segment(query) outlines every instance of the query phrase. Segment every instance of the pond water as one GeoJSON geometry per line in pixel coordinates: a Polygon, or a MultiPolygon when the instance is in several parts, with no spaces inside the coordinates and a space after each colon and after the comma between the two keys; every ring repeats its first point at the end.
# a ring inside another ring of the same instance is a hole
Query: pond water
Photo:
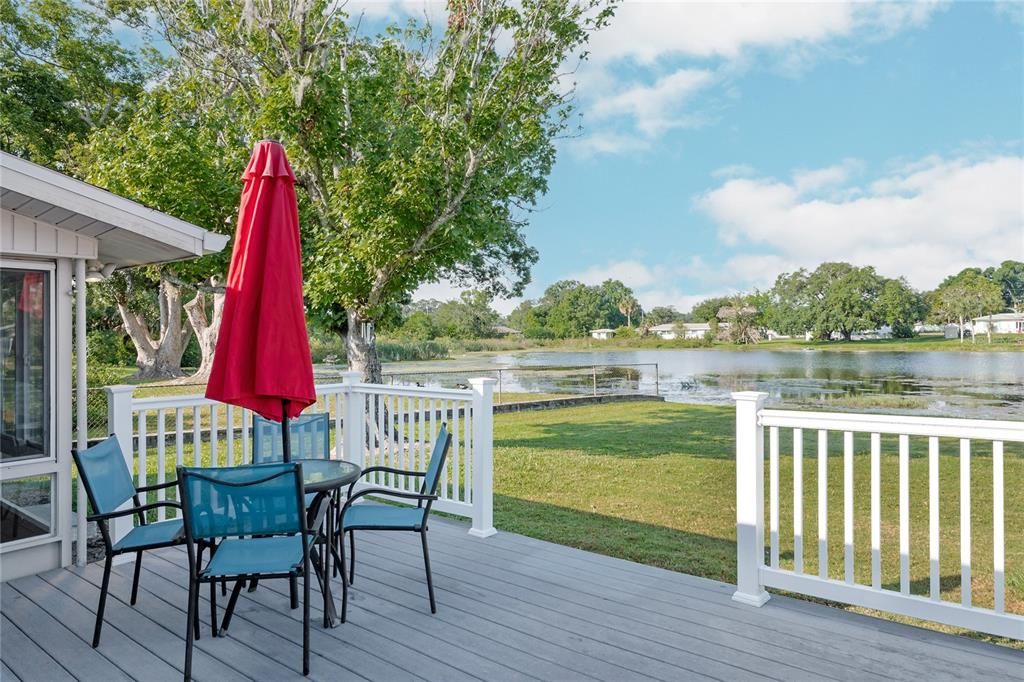
{"type": "Polygon", "coordinates": [[[670,401],[717,404],[730,404],[729,392],[740,390],[756,390],[769,392],[771,404],[808,405],[952,416],[1019,419],[1024,417],[1024,352],[926,352],[763,350],[742,351],[706,350],[627,350],[623,351],[533,351],[491,355],[428,363],[391,363],[384,369],[393,382],[453,387],[475,370],[500,377],[502,392],[578,393],[607,392],[658,392],[670,401]]]}

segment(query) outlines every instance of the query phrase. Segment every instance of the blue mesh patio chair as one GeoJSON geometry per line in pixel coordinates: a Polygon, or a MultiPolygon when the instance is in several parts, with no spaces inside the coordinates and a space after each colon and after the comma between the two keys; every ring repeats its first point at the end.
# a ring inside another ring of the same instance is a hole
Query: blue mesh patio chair
{"type": "MultiPolygon", "coordinates": [[[[436,614],[436,605],[432,581],[427,540],[427,520],[441,480],[441,476],[452,438],[443,422],[436,438],[426,472],[403,470],[381,466],[369,467],[363,471],[362,476],[376,471],[423,478],[423,482],[418,493],[410,493],[381,488],[367,488],[353,494],[355,482],[349,487],[347,500],[341,511],[339,524],[342,534],[348,533],[350,542],[350,560],[349,583],[354,582],[355,556],[355,530],[409,531],[418,532],[421,538],[431,612],[436,614]],[[416,507],[363,502],[359,504],[352,503],[369,495],[416,500],[416,507]]],[[[343,614],[345,609],[347,593],[343,593],[343,614]]]]}
{"type": "MultiPolygon", "coordinates": [[[[325,412],[304,414],[290,420],[289,429],[292,459],[330,459],[330,414],[325,412]]],[[[253,414],[252,429],[253,439],[252,464],[277,463],[283,461],[283,448],[282,427],[280,423],[265,419],[257,414],[253,414]]],[[[298,608],[297,583],[293,580],[290,587],[292,608],[298,608]]],[[[304,498],[307,508],[311,507],[315,500],[317,494],[307,493],[304,498]]],[[[254,579],[250,584],[250,591],[256,591],[258,582],[254,579]]]]}
{"type": "Polygon", "coordinates": [[[100,640],[113,557],[133,551],[136,555],[130,604],[134,606],[137,600],[142,557],[145,550],[174,546],[184,542],[183,524],[180,518],[154,523],[147,522],[146,512],[159,507],[181,508],[176,502],[166,501],[143,504],[139,495],[155,490],[176,486],[176,481],[136,488],[116,435],[112,435],[100,443],[84,450],[71,452],[83,483],[93,513],[87,517],[89,522],[96,522],[103,540],[106,554],[102,583],[96,616],[92,646],[96,649],[100,640]],[[137,514],[138,525],[116,542],[111,539],[109,520],[137,514]],[[131,506],[124,509],[118,509],[129,501],[131,506]]]}
{"type": "MultiPolygon", "coordinates": [[[[186,643],[185,680],[191,679],[193,641],[198,632],[199,589],[202,583],[209,583],[211,616],[214,637],[226,634],[245,578],[303,578],[303,675],[309,674],[309,643],[311,547],[327,510],[322,511],[311,521],[306,514],[301,462],[222,468],[177,468],[189,565],[189,596],[186,643]],[[216,583],[233,579],[234,585],[219,633],[217,628],[216,583]],[[196,542],[219,540],[217,549],[204,566],[201,561],[201,548],[197,557],[196,542]]],[[[328,591],[320,585],[326,600],[328,591]]]]}
{"type": "MultiPolygon", "coordinates": [[[[330,459],[330,415],[325,412],[305,414],[290,420],[289,430],[292,459],[330,459]]],[[[271,421],[253,414],[253,464],[275,463],[283,461],[282,428],[280,423],[271,421]]]]}

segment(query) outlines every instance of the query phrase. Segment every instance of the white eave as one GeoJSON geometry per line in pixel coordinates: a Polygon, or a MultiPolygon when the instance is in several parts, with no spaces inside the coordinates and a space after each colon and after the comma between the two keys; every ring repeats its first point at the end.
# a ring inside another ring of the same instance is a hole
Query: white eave
{"type": "Polygon", "coordinates": [[[95,261],[125,267],[187,259],[219,252],[226,246],[229,237],[209,231],[56,171],[4,152],[0,152],[0,207],[18,217],[52,226],[62,233],[73,234],[83,242],[95,242],[95,261]]]}

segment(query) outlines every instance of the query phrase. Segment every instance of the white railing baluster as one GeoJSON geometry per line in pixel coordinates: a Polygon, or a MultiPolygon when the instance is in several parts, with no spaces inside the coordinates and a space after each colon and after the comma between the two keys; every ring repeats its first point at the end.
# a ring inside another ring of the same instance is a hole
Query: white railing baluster
{"type": "Polygon", "coordinates": [[[900,563],[900,592],[905,595],[910,595],[910,576],[909,543],[910,533],[909,510],[909,436],[901,434],[899,438],[899,541],[900,563]]]}
{"type": "MultiPolygon", "coordinates": [[[[138,470],[138,486],[148,486],[147,438],[147,414],[145,410],[138,411],[138,426],[137,430],[138,448],[138,458],[137,462],[138,470]]],[[[148,496],[144,496],[142,501],[145,502],[148,496]]]]}
{"type": "Polygon", "coordinates": [[[452,471],[452,498],[456,501],[464,501],[463,492],[461,486],[461,478],[460,447],[461,441],[459,429],[459,411],[461,408],[461,403],[454,401],[452,403],[452,415],[451,432],[453,437],[451,457],[452,471]]]}
{"type": "Polygon", "coordinates": [[[971,549],[970,478],[970,458],[971,448],[969,439],[960,439],[960,512],[961,602],[964,607],[970,607],[972,599],[971,580],[971,549]]]}
{"type": "Polygon", "coordinates": [[[241,453],[240,460],[241,464],[251,464],[250,436],[251,421],[251,411],[244,407],[241,411],[241,453]]]}
{"type": "MultiPolygon", "coordinates": [[[[409,425],[408,398],[404,396],[398,396],[398,405],[399,433],[397,453],[399,460],[398,462],[392,462],[390,466],[396,467],[403,470],[407,468],[407,462],[409,447],[409,425]]],[[[407,481],[405,475],[401,476],[389,476],[389,486],[402,488],[403,490],[407,488],[407,481]]]]}
{"type": "Polygon", "coordinates": [[[932,599],[938,601],[940,597],[939,512],[939,437],[929,437],[929,564],[930,586],[929,594],[932,599]]]}
{"type": "Polygon", "coordinates": [[[1004,454],[1002,441],[993,441],[993,536],[994,554],[993,559],[994,581],[994,610],[998,613],[1005,613],[1005,566],[1004,559],[1005,547],[1004,524],[1004,454]]]}
{"type": "Polygon", "coordinates": [[[880,527],[880,434],[872,433],[870,437],[870,506],[871,542],[871,583],[873,589],[881,589],[881,551],[880,544],[881,540],[880,527]]]}
{"type": "Polygon", "coordinates": [[[209,409],[210,419],[209,433],[210,435],[209,441],[210,445],[210,467],[216,467],[221,466],[219,459],[218,446],[218,412],[216,404],[211,404],[209,409]]]}
{"type": "Polygon", "coordinates": [[[799,428],[793,428],[793,492],[794,554],[794,571],[799,574],[803,573],[803,431],[799,428]]]}
{"type": "Polygon", "coordinates": [[[844,530],[844,577],[846,582],[852,584],[854,580],[854,517],[853,498],[854,440],[852,431],[845,431],[843,440],[844,446],[843,490],[844,508],[843,526],[844,530]]]}
{"type": "Polygon", "coordinates": [[[189,466],[201,466],[201,454],[202,450],[201,441],[201,418],[200,405],[193,406],[193,422],[192,461],[189,466]]]}
{"type": "Polygon", "coordinates": [[[823,579],[828,578],[828,545],[827,541],[828,527],[828,500],[827,496],[828,486],[827,470],[828,446],[828,432],[824,430],[818,430],[818,493],[817,497],[818,509],[818,544],[819,576],[823,579]]]}
{"type": "Polygon", "coordinates": [[[466,492],[465,501],[471,504],[474,504],[474,498],[475,488],[473,484],[473,461],[475,454],[475,441],[473,437],[474,427],[476,419],[476,415],[472,404],[466,404],[463,423],[464,429],[463,484],[466,492]]]}
{"type": "Polygon", "coordinates": [[[769,497],[770,519],[769,527],[770,539],[770,565],[777,569],[779,565],[779,432],[778,427],[770,427],[769,432],[769,486],[770,490],[769,497]]]}
{"type": "Polygon", "coordinates": [[[234,406],[229,404],[226,408],[226,428],[225,432],[227,456],[227,466],[231,467],[235,466],[234,441],[234,406]]]}
{"type": "MultiPolygon", "coordinates": [[[[164,409],[159,409],[157,412],[157,460],[158,464],[157,477],[157,484],[161,484],[165,483],[166,454],[165,429],[166,413],[164,409]]],[[[157,509],[157,515],[158,521],[166,520],[165,507],[162,506],[157,509]]],[[[163,487],[157,490],[157,500],[162,502],[166,500],[166,491],[163,487]]]]}

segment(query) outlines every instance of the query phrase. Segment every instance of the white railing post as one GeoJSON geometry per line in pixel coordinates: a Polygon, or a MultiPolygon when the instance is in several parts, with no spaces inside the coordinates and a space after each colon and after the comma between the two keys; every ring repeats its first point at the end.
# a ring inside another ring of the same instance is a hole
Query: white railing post
{"type": "Polygon", "coordinates": [[[347,461],[362,467],[364,463],[364,438],[360,435],[365,432],[365,419],[363,403],[355,389],[361,377],[360,373],[356,371],[345,371],[343,375],[344,414],[342,439],[343,449],[343,458],[347,461]]]}
{"type": "Polygon", "coordinates": [[[493,525],[493,394],[496,378],[473,378],[469,380],[473,395],[472,420],[472,526],[468,534],[482,538],[492,536],[497,532],[493,525]]]}
{"type": "MultiPolygon", "coordinates": [[[[135,471],[134,463],[132,405],[134,387],[130,385],[116,385],[105,387],[108,407],[107,428],[108,434],[117,436],[127,467],[130,473],[135,471]]],[[[130,532],[134,524],[134,517],[127,516],[114,519],[109,524],[112,542],[116,542],[130,532]]],[[[133,558],[134,554],[128,553],[121,557],[133,558]]],[[[140,481],[138,485],[146,485],[146,481],[140,481]]],[[[122,507],[131,506],[130,501],[122,507]]]]}
{"type": "Polygon", "coordinates": [[[737,589],[731,598],[745,604],[761,607],[770,598],[762,584],[760,570],[764,563],[764,447],[763,426],[759,424],[759,413],[767,397],[766,393],[749,391],[732,393],[732,397],[736,402],[736,497],[737,589]]]}

